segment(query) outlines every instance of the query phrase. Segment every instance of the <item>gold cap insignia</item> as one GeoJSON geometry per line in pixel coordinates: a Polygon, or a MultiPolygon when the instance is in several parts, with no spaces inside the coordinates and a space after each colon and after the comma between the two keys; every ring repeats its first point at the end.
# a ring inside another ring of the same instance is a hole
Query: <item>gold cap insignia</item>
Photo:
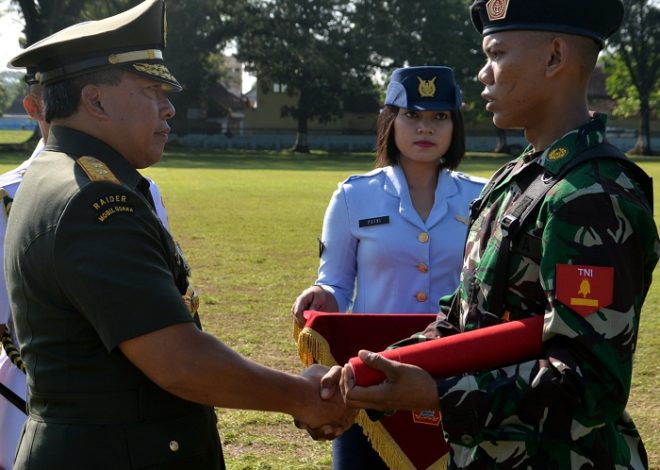
{"type": "Polygon", "coordinates": [[[553,149],[550,153],[549,151],[548,158],[551,160],[557,160],[562,158],[566,156],[568,152],[567,148],[559,147],[555,149],[553,149]]]}
{"type": "Polygon", "coordinates": [[[509,4],[509,0],[489,0],[486,4],[486,8],[489,20],[492,21],[503,20],[506,16],[509,4]]]}
{"type": "Polygon", "coordinates": [[[429,80],[425,80],[418,76],[419,85],[418,90],[420,97],[434,97],[436,90],[435,81],[437,77],[433,77],[433,79],[429,80]]]}

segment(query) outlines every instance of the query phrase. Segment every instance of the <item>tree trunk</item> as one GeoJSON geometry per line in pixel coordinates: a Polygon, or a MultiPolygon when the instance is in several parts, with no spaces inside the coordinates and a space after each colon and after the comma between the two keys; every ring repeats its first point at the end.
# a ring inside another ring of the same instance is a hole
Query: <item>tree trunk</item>
{"type": "Polygon", "coordinates": [[[640,98],[640,128],[638,132],[637,139],[635,146],[627,152],[627,153],[638,155],[653,155],[653,152],[651,144],[650,121],[650,115],[651,115],[649,102],[648,98],[640,98]]]}
{"type": "Polygon", "coordinates": [[[300,90],[300,94],[298,102],[298,109],[297,130],[296,141],[290,151],[300,153],[309,153],[308,136],[308,124],[307,101],[307,90],[304,88],[300,90]]]}

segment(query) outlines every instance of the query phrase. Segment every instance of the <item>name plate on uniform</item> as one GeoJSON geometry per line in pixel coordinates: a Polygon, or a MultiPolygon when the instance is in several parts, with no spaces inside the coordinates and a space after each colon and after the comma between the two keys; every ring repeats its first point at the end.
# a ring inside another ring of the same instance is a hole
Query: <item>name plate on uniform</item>
{"type": "Polygon", "coordinates": [[[378,225],[389,224],[389,216],[379,216],[381,217],[376,217],[372,218],[359,220],[359,226],[360,228],[378,225]]]}

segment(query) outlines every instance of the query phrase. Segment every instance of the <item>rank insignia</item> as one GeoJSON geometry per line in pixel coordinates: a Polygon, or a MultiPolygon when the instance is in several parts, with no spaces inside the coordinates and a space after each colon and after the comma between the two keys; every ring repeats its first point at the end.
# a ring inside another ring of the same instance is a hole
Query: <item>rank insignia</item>
{"type": "Polygon", "coordinates": [[[563,147],[558,147],[549,152],[548,157],[549,160],[558,160],[565,157],[568,153],[567,149],[563,147]]]}
{"type": "Polygon", "coordinates": [[[610,267],[601,267],[580,265],[558,264],[556,268],[556,299],[579,314],[584,316],[610,305],[613,301],[613,279],[614,269],[610,267]]]}
{"type": "Polygon", "coordinates": [[[506,17],[507,11],[509,4],[509,0],[489,0],[486,4],[486,8],[489,20],[492,21],[501,20],[506,17]]]}
{"type": "Polygon", "coordinates": [[[412,414],[413,421],[418,424],[423,424],[437,426],[440,424],[441,420],[440,412],[436,410],[421,410],[419,411],[413,411],[412,414]]]}
{"type": "Polygon", "coordinates": [[[418,76],[419,85],[418,90],[420,97],[434,97],[436,92],[435,81],[437,77],[433,77],[433,79],[429,80],[425,80],[418,76]]]}

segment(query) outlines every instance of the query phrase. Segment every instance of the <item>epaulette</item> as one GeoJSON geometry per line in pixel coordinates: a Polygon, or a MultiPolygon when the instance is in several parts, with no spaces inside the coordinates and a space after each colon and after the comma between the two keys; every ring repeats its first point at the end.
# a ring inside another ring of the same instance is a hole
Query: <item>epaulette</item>
{"type": "Polygon", "coordinates": [[[75,160],[78,164],[92,181],[98,182],[99,181],[112,182],[110,183],[120,184],[120,182],[105,163],[94,157],[88,156],[83,156],[75,160]]]}
{"type": "Polygon", "coordinates": [[[350,181],[359,179],[368,178],[372,177],[384,171],[385,167],[380,167],[363,174],[357,174],[349,176],[344,182],[350,182],[350,181]]]}
{"type": "Polygon", "coordinates": [[[456,171],[452,171],[453,175],[459,179],[475,183],[482,185],[486,184],[489,180],[488,178],[478,177],[480,176],[475,176],[463,173],[463,172],[456,171]]]}

